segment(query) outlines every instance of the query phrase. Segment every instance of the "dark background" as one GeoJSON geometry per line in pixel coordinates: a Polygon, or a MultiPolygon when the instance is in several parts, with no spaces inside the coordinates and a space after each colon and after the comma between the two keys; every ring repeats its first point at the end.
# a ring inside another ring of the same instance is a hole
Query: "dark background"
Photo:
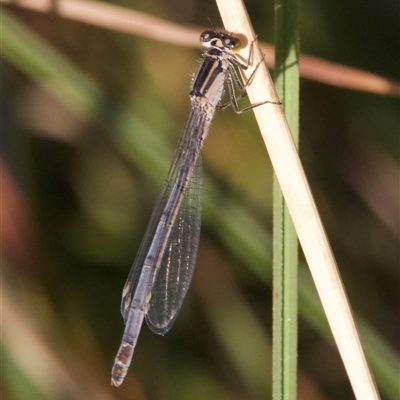
{"type": "MultiPolygon", "coordinates": [[[[128,376],[121,389],[109,387],[111,367],[124,330],[119,308],[122,289],[172,157],[173,150],[187,114],[190,77],[197,67],[198,50],[162,43],[14,7],[3,7],[39,36],[49,49],[55,49],[102,90],[90,111],[77,110],[68,98],[64,103],[47,92],[45,80],[35,73],[33,64],[22,67],[5,56],[2,60],[1,95],[3,307],[4,319],[2,398],[17,399],[120,399],[247,399],[270,398],[271,366],[271,272],[272,168],[251,112],[237,117],[231,110],[218,112],[204,147],[205,195],[201,241],[195,276],[174,328],[163,339],[143,327],[128,376]]],[[[310,80],[301,80],[300,154],[358,322],[367,353],[383,398],[396,400],[398,370],[399,328],[399,102],[396,98],[329,86],[310,80]]],[[[301,50],[305,53],[399,81],[399,4],[394,1],[347,1],[319,2],[301,1],[301,50]]],[[[319,304],[311,279],[301,254],[299,334],[299,399],[350,399],[354,396],[319,304]]],[[[169,1],[117,1],[113,3],[153,15],[184,25],[222,26],[214,1],[169,1]]],[[[250,1],[245,2],[259,39],[273,43],[273,2],[250,1]]],[[[42,53],[37,56],[51,68],[59,68],[42,53]]],[[[76,78],[66,73],[65,83],[76,78]]]]}

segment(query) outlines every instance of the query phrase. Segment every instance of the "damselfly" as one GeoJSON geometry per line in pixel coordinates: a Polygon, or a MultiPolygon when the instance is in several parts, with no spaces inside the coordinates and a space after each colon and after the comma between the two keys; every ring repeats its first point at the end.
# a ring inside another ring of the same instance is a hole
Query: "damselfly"
{"type": "Polygon", "coordinates": [[[125,329],[122,340],[112,371],[111,385],[119,386],[123,381],[129,367],[144,317],[151,331],[162,335],[169,331],[176,318],[188,289],[194,270],[199,242],[202,194],[202,168],[200,151],[204,140],[208,133],[211,121],[220,102],[226,82],[230,98],[230,104],[238,114],[259,104],[239,110],[234,85],[243,91],[245,86],[240,79],[235,67],[246,70],[251,59],[245,64],[238,60],[236,53],[241,49],[241,43],[239,38],[223,31],[207,30],[200,35],[201,44],[207,49],[204,53],[202,63],[193,82],[190,97],[191,106],[187,121],[178,143],[165,185],[155,207],[145,234],[123,290],[121,309],[125,324],[125,329]]]}

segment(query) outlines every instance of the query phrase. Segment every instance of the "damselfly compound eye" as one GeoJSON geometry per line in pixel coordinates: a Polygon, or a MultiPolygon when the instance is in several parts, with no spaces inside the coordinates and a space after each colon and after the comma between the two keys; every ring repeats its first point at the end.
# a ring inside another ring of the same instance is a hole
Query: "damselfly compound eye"
{"type": "Polygon", "coordinates": [[[200,36],[200,41],[203,46],[207,47],[212,45],[214,45],[210,43],[215,39],[219,36],[216,31],[212,30],[205,30],[200,36]]]}
{"type": "Polygon", "coordinates": [[[241,43],[239,38],[234,36],[228,35],[223,35],[221,38],[223,46],[227,49],[234,53],[236,53],[240,51],[241,47],[241,43]]]}

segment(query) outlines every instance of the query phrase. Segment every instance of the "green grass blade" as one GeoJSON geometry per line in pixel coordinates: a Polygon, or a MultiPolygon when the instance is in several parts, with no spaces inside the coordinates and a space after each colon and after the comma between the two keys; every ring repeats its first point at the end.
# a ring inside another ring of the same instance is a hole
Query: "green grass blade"
{"type": "MultiPolygon", "coordinates": [[[[293,224],[281,193],[277,179],[274,176],[273,207],[274,216],[273,221],[273,378],[273,399],[278,400],[296,399],[297,371],[297,304],[298,282],[297,274],[298,262],[298,249],[297,236],[293,224]]],[[[275,83],[278,94],[282,102],[289,125],[296,144],[298,146],[299,116],[299,43],[298,14],[298,0],[285,1],[275,0],[275,83]]]]}

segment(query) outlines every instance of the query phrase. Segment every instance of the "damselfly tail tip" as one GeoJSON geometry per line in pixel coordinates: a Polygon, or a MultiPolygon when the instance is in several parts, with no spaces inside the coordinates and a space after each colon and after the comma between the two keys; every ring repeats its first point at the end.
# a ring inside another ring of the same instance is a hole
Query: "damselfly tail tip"
{"type": "Polygon", "coordinates": [[[119,387],[120,386],[122,382],[119,382],[113,378],[111,378],[111,385],[115,387],[119,387]]]}
{"type": "Polygon", "coordinates": [[[127,373],[132,359],[133,353],[134,348],[132,344],[122,341],[121,345],[117,354],[111,374],[111,385],[117,387],[121,385],[127,373]]]}
{"type": "Polygon", "coordinates": [[[124,377],[122,373],[122,371],[116,364],[113,368],[111,378],[111,385],[115,387],[118,387],[123,383],[124,377]]]}

